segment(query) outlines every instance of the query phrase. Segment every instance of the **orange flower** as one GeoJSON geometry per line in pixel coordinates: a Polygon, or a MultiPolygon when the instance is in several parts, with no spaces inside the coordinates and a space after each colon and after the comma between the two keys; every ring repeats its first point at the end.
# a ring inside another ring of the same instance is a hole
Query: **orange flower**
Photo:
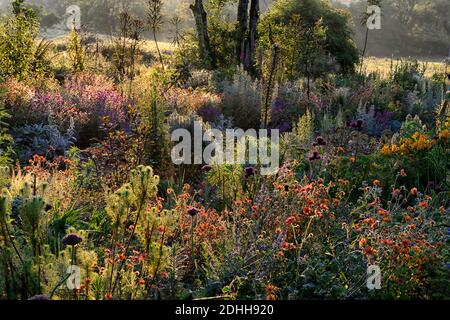
{"type": "Polygon", "coordinates": [[[309,207],[305,207],[303,210],[303,214],[305,215],[309,215],[313,210],[309,207]]]}
{"type": "Polygon", "coordinates": [[[374,186],[380,186],[381,182],[378,180],[374,180],[373,183],[374,186]]]}
{"type": "Polygon", "coordinates": [[[413,249],[416,253],[421,253],[422,250],[421,249],[419,246],[414,246],[413,249]]]}
{"type": "Polygon", "coordinates": [[[356,163],[356,158],[354,157],[350,157],[351,164],[352,162],[353,164],[356,163]]]}
{"type": "Polygon", "coordinates": [[[346,150],[342,147],[339,147],[338,150],[339,153],[344,153],[345,151],[346,150]]]}
{"type": "Polygon", "coordinates": [[[295,222],[296,218],[294,216],[290,216],[290,217],[286,219],[285,223],[288,225],[290,225],[295,222]]]}
{"type": "Polygon", "coordinates": [[[369,255],[374,255],[377,251],[372,247],[369,246],[369,247],[364,248],[363,251],[366,255],[371,256],[369,255]]]}
{"type": "Polygon", "coordinates": [[[404,169],[401,169],[400,174],[402,177],[407,177],[407,175],[404,169]]]}
{"type": "Polygon", "coordinates": [[[366,218],[368,219],[364,219],[363,222],[364,224],[371,225],[377,222],[376,221],[374,218],[366,218]]]}
{"type": "Polygon", "coordinates": [[[424,201],[423,201],[419,203],[419,207],[422,208],[426,208],[428,206],[428,202],[424,201]]]}
{"type": "Polygon", "coordinates": [[[105,299],[110,300],[114,299],[113,298],[112,294],[110,293],[108,293],[105,295],[105,299]]]}
{"type": "Polygon", "coordinates": [[[278,257],[280,258],[284,258],[284,253],[281,251],[280,250],[277,254],[278,257]]]}
{"type": "Polygon", "coordinates": [[[366,245],[367,241],[367,239],[363,238],[359,241],[359,245],[361,249],[362,248],[366,245]]]}
{"type": "Polygon", "coordinates": [[[275,301],[276,300],[276,296],[274,294],[270,294],[267,296],[267,300],[271,301],[275,301]]]}
{"type": "Polygon", "coordinates": [[[269,283],[266,287],[266,291],[269,293],[272,293],[280,289],[274,285],[270,284],[269,283]]]}
{"type": "Polygon", "coordinates": [[[412,195],[417,195],[418,191],[419,190],[415,187],[411,189],[410,192],[412,195]]]}

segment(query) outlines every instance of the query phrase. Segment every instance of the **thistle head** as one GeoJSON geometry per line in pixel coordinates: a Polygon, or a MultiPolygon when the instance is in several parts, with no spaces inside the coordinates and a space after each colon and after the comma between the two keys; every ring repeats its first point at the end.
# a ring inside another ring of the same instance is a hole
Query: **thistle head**
{"type": "Polygon", "coordinates": [[[75,246],[82,242],[83,240],[78,234],[72,233],[65,236],[62,241],[63,244],[69,246],[75,246]]]}

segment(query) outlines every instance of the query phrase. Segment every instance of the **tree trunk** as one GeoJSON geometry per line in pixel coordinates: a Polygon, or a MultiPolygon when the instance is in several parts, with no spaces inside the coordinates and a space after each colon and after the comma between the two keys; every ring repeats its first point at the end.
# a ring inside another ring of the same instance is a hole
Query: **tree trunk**
{"type": "Polygon", "coordinates": [[[276,77],[277,71],[281,56],[281,50],[279,45],[273,40],[272,29],[269,25],[269,37],[272,47],[272,54],[266,75],[262,77],[263,98],[262,101],[261,128],[267,129],[271,121],[271,111],[273,96],[274,91],[276,83],[276,77]]]}
{"type": "Polygon", "coordinates": [[[248,35],[247,46],[245,58],[244,65],[247,70],[254,71],[255,67],[256,52],[257,44],[256,45],[257,37],[257,27],[259,19],[259,10],[260,12],[259,0],[251,0],[250,13],[249,31],[248,35]]]}
{"type": "Polygon", "coordinates": [[[362,75],[364,61],[367,48],[369,32],[369,28],[366,28],[365,40],[362,54],[361,61],[361,67],[360,72],[362,75]]]}
{"type": "Polygon", "coordinates": [[[210,68],[214,68],[216,64],[215,58],[212,50],[209,38],[207,26],[207,14],[204,8],[202,0],[195,0],[195,3],[190,6],[191,9],[194,15],[199,45],[200,51],[200,56],[204,63],[205,67],[210,68]]]}
{"type": "Polygon", "coordinates": [[[245,65],[245,57],[246,53],[245,51],[246,43],[245,45],[247,29],[248,21],[248,12],[249,0],[239,0],[238,6],[237,19],[238,26],[237,27],[237,36],[236,40],[237,44],[236,51],[236,59],[237,63],[245,65]]]}

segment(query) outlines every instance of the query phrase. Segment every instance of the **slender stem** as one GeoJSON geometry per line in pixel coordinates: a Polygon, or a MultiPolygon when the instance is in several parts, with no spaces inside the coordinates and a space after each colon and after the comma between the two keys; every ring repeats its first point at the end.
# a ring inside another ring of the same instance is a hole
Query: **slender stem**
{"type": "Polygon", "coordinates": [[[156,31],[157,30],[153,29],[153,34],[154,40],[159,57],[160,61],[163,70],[164,72],[165,68],[163,61],[163,58],[161,53],[159,47],[156,35],[156,31]]]}
{"type": "MultiPolygon", "coordinates": [[[[71,272],[72,273],[68,273],[55,287],[52,291],[50,297],[51,300],[52,298],[59,287],[61,287],[62,284],[68,280],[73,273],[71,272]]],[[[72,246],[72,263],[71,265],[72,267],[75,263],[75,255],[76,257],[75,249],[76,251],[75,246],[72,246]]]]}
{"type": "MultiPolygon", "coordinates": [[[[144,190],[142,194],[142,198],[140,202],[139,207],[135,221],[132,232],[128,240],[125,250],[125,255],[127,255],[130,246],[136,230],[137,226],[145,201],[145,199],[147,192],[144,190]]],[[[118,280],[121,276],[118,274],[114,281],[113,288],[112,286],[111,294],[114,294],[118,280]]],[[[126,256],[125,258],[121,263],[118,269],[118,270],[119,274],[123,266],[126,260],[126,256]]]]}

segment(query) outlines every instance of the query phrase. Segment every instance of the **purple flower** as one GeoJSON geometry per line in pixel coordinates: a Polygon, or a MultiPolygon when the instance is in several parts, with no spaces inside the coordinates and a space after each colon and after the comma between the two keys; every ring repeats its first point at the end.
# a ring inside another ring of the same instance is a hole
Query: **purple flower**
{"type": "Polygon", "coordinates": [[[362,128],[364,121],[360,119],[359,120],[353,121],[352,121],[349,126],[353,129],[360,131],[362,130],[362,128]]]}
{"type": "Polygon", "coordinates": [[[289,105],[287,101],[283,100],[276,100],[273,104],[271,112],[271,116],[272,124],[271,128],[280,130],[280,132],[287,132],[293,128],[291,126],[292,120],[290,117],[289,109],[289,105]]]}
{"type": "Polygon", "coordinates": [[[82,242],[83,240],[80,236],[74,233],[67,235],[63,238],[62,243],[65,245],[71,246],[75,246],[82,242]]]}
{"type": "Polygon", "coordinates": [[[253,167],[248,167],[244,169],[245,174],[245,178],[248,179],[250,177],[255,176],[258,172],[258,170],[253,167]]]}
{"type": "Polygon", "coordinates": [[[316,151],[314,151],[312,155],[309,157],[309,161],[311,162],[321,160],[322,158],[318,152],[316,151]]]}
{"type": "Polygon", "coordinates": [[[198,109],[197,114],[205,121],[213,122],[220,118],[220,117],[222,114],[220,109],[211,105],[205,105],[207,106],[203,106],[198,109]]]}
{"type": "Polygon", "coordinates": [[[327,144],[326,140],[321,136],[319,136],[318,138],[317,136],[316,143],[314,143],[314,146],[326,146],[327,144]]]}

